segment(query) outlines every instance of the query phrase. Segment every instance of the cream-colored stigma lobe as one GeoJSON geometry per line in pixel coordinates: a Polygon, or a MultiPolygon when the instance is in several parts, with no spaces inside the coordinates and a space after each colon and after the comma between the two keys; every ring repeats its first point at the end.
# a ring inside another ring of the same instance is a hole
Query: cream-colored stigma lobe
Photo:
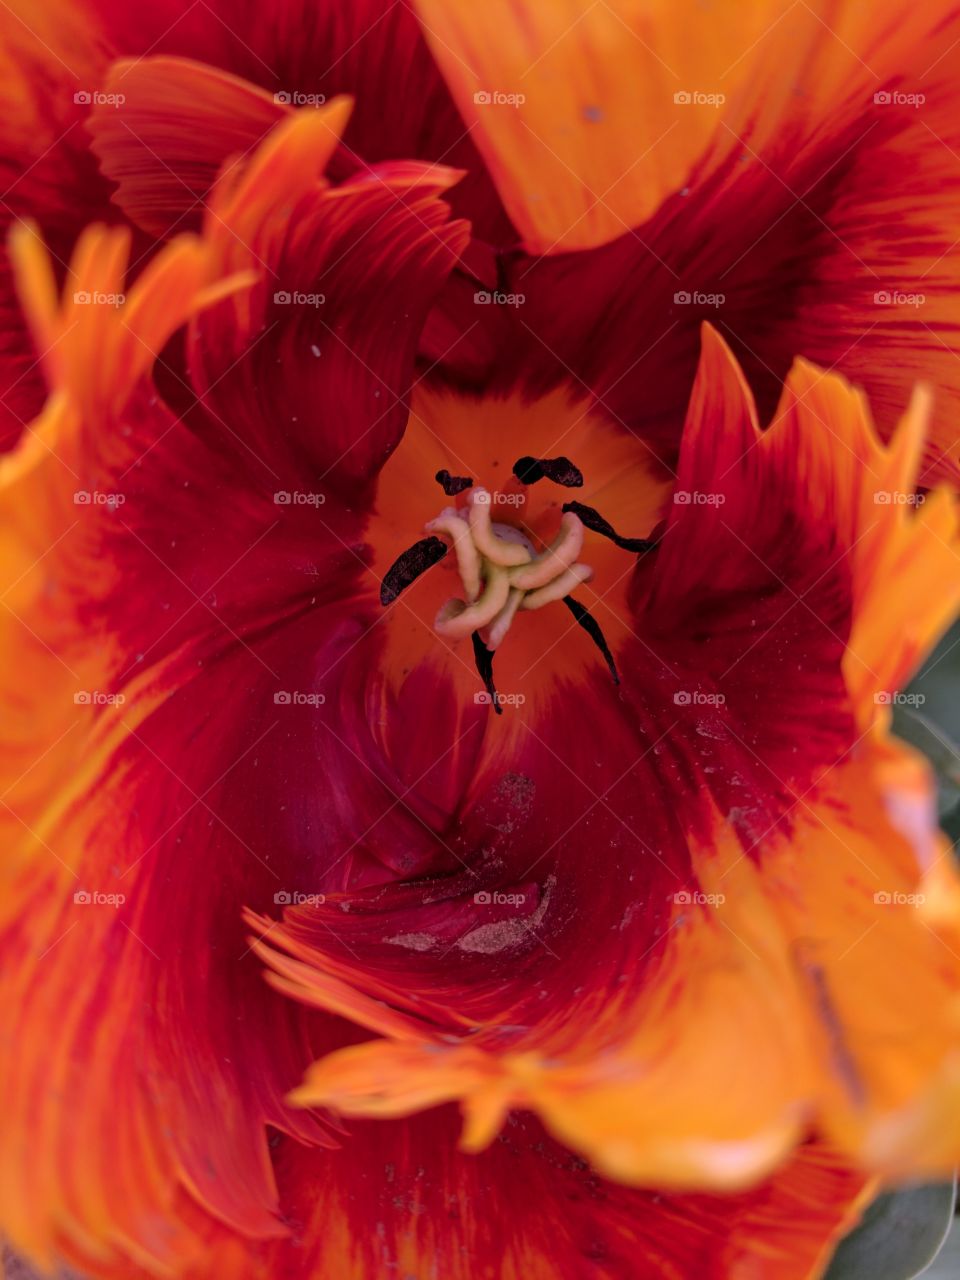
{"type": "Polygon", "coordinates": [[[487,649],[494,650],[501,644],[518,611],[537,609],[563,598],[594,575],[591,567],[576,562],[584,541],[584,527],[579,517],[571,512],[563,513],[558,534],[550,546],[538,554],[528,537],[519,529],[492,521],[491,512],[495,500],[488,490],[478,487],[469,493],[465,509],[447,508],[425,526],[426,531],[442,538],[453,549],[466,599],[452,598],[441,607],[434,625],[438,634],[450,639],[461,639],[478,630],[487,649]]]}

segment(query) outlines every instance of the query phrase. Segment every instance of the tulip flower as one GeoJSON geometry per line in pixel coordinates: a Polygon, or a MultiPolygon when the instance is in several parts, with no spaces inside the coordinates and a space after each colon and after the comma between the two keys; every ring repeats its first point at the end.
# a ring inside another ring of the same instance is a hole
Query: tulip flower
{"type": "Polygon", "coordinates": [[[442,3],[254,7],[19,0],[3,20],[7,244],[0,522],[2,685],[0,963],[0,1232],[35,1266],[110,1280],[317,1280],[403,1276],[813,1280],[879,1188],[950,1173],[960,1155],[960,883],[937,823],[932,771],[890,728],[911,676],[960,610],[955,433],[956,24],[945,5],[737,5],[442,3]]]}

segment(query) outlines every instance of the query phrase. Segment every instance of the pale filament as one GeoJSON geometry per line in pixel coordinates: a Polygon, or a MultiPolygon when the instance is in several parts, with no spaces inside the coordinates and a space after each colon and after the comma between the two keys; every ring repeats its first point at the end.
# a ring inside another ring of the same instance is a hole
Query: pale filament
{"type": "Polygon", "coordinates": [[[575,562],[583,547],[584,527],[579,517],[570,511],[562,515],[559,534],[545,551],[536,556],[525,534],[508,526],[495,526],[491,519],[492,498],[488,491],[478,488],[470,493],[465,518],[454,508],[448,508],[425,526],[427,531],[442,536],[454,550],[458,569],[467,599],[451,598],[436,615],[435,630],[448,639],[461,639],[478,630],[487,648],[493,651],[501,644],[519,610],[535,610],[563,598],[594,575],[590,567],[575,562]]]}

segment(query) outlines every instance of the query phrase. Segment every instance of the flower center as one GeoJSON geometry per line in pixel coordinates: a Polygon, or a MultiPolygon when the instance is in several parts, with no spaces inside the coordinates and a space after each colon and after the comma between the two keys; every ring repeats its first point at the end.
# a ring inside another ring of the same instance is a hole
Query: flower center
{"type": "Polygon", "coordinates": [[[584,525],[577,515],[567,511],[561,515],[559,532],[551,544],[539,554],[521,529],[491,519],[496,498],[509,496],[478,488],[469,490],[464,507],[449,506],[426,525],[426,531],[440,537],[454,554],[465,598],[450,598],[438,612],[434,625],[437,633],[450,639],[462,639],[477,631],[489,652],[495,651],[504,639],[519,611],[536,610],[564,598],[594,575],[589,565],[577,563],[584,541],[584,525]]]}
{"type": "MultiPolygon", "coordinates": [[[[449,497],[466,493],[461,505],[449,505],[425,525],[427,536],[406,550],[391,566],[381,585],[381,604],[388,605],[421,574],[452,552],[466,598],[452,597],[438,610],[433,630],[450,641],[472,638],[476,665],[497,713],[501,711],[493,681],[493,658],[519,611],[533,611],[562,600],[602,653],[615,683],[620,679],[603,632],[587,608],[572,598],[571,592],[594,577],[592,567],[578,562],[586,529],[597,531],[623,548],[644,554],[656,545],[645,539],[622,538],[596,510],[579,502],[564,503],[555,539],[539,553],[522,528],[492,520],[492,508],[499,503],[515,505],[525,500],[523,493],[473,487],[473,480],[441,470],[434,476],[449,497]]],[[[524,457],[512,469],[521,490],[545,476],[566,487],[578,487],[584,483],[579,469],[566,458],[540,459],[524,457]]]]}
{"type": "Polygon", "coordinates": [[[368,530],[372,574],[384,610],[382,674],[385,694],[397,698],[410,682],[409,696],[428,672],[453,690],[456,707],[472,699],[498,715],[510,705],[532,707],[590,678],[596,669],[582,643],[585,636],[615,685],[619,680],[614,653],[629,637],[627,594],[638,558],[652,553],[669,486],[646,449],[562,389],[538,399],[511,397],[479,400],[418,386],[403,439],[382,470],[368,530]]]}

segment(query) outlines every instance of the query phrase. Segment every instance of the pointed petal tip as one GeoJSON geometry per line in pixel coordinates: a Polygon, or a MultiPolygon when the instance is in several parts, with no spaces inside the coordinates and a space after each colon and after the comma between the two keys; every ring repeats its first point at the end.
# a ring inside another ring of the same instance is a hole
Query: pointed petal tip
{"type": "Polygon", "coordinates": [[[726,369],[733,372],[738,380],[749,393],[749,389],[736,356],[729,343],[717,327],[707,320],[703,320],[700,327],[701,346],[700,355],[700,365],[711,371],[726,369]]]}

